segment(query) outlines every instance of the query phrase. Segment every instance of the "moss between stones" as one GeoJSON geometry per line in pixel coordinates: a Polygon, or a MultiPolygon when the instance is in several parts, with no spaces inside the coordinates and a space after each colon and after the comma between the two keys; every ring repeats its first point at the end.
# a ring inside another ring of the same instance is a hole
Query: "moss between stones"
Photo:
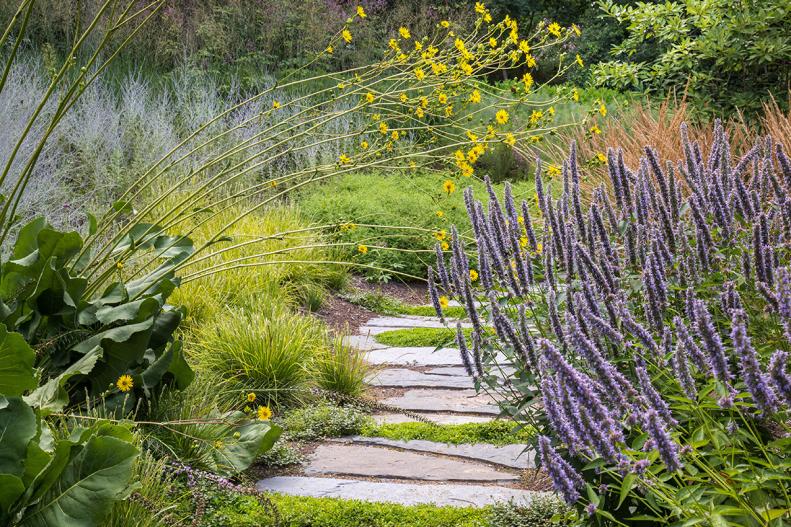
{"type": "Polygon", "coordinates": [[[495,420],[490,422],[480,423],[470,423],[451,425],[437,425],[429,423],[415,422],[375,425],[369,425],[362,428],[361,435],[369,437],[382,437],[395,440],[425,440],[450,444],[464,444],[487,443],[496,445],[519,444],[528,442],[534,433],[530,428],[519,428],[512,422],[504,420],[495,420]]]}
{"type": "MultiPolygon", "coordinates": [[[[450,346],[455,347],[456,339],[456,330],[448,328],[410,328],[408,329],[397,329],[384,332],[374,336],[376,341],[382,344],[395,347],[425,347],[429,346],[438,347],[450,346]]],[[[470,337],[471,329],[468,328],[463,330],[468,341],[470,337]]]]}

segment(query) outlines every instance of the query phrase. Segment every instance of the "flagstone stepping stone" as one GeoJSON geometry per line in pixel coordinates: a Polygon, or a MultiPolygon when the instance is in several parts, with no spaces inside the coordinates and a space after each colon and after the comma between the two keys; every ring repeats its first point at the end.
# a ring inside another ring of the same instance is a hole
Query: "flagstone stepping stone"
{"type": "Polygon", "coordinates": [[[369,350],[366,354],[366,360],[370,363],[376,365],[386,364],[399,365],[430,366],[455,365],[462,366],[462,362],[459,350],[451,348],[441,348],[437,350],[435,347],[390,347],[386,348],[369,350]]]}
{"type": "MultiPolygon", "coordinates": [[[[494,420],[493,416],[436,413],[412,412],[435,424],[444,425],[451,425],[471,423],[484,423],[494,420]]],[[[395,424],[413,422],[420,422],[413,417],[402,414],[394,413],[384,413],[371,416],[376,424],[395,424]]]]}
{"type": "Polygon", "coordinates": [[[334,440],[340,442],[348,442],[354,444],[381,446],[411,451],[422,452],[482,461],[515,469],[535,468],[533,452],[525,450],[526,445],[520,444],[497,446],[489,444],[448,444],[422,440],[410,440],[406,441],[377,437],[352,436],[347,438],[341,438],[334,440]]]}
{"type": "Polygon", "coordinates": [[[505,487],[477,485],[443,484],[425,484],[367,481],[320,477],[279,476],[260,480],[256,486],[257,490],[300,496],[341,498],[377,502],[395,503],[405,505],[432,504],[440,506],[471,507],[482,507],[496,503],[514,500],[515,504],[525,506],[537,497],[551,494],[505,487]]]}
{"type": "Polygon", "coordinates": [[[388,347],[387,345],[377,342],[373,335],[350,335],[343,337],[343,345],[362,351],[368,351],[378,349],[384,349],[388,347]]]}
{"type": "Polygon", "coordinates": [[[326,443],[319,445],[309,457],[304,470],[306,476],[315,474],[370,477],[388,479],[403,479],[429,481],[473,482],[478,483],[515,482],[519,480],[519,474],[497,469],[488,465],[429,455],[374,446],[326,443]]]}
{"type": "Polygon", "coordinates": [[[430,412],[484,414],[496,416],[501,412],[493,402],[490,396],[484,393],[478,394],[473,390],[410,389],[406,391],[403,395],[384,399],[382,403],[406,410],[430,412]]]}
{"type": "MultiPolygon", "coordinates": [[[[445,366],[443,367],[437,367],[425,370],[424,373],[431,375],[448,376],[468,376],[466,369],[462,366],[445,366]]],[[[512,375],[516,370],[510,366],[501,366],[503,372],[507,375],[512,375]]]]}
{"type": "MultiPolygon", "coordinates": [[[[363,327],[374,327],[401,328],[443,328],[447,326],[435,317],[431,317],[407,315],[402,316],[384,317],[378,317],[368,320],[363,327]]],[[[466,323],[466,326],[471,327],[471,324],[466,323]]]]}
{"type": "Polygon", "coordinates": [[[472,379],[464,373],[463,375],[436,375],[428,374],[413,370],[402,368],[391,368],[382,370],[372,373],[365,381],[372,386],[389,387],[401,387],[405,388],[414,387],[442,388],[451,389],[470,389],[475,387],[472,379]]]}

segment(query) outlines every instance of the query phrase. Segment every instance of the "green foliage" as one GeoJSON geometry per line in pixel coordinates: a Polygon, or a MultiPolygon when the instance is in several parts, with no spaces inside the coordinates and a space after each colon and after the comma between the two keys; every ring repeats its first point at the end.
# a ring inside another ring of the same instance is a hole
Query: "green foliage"
{"type": "Polygon", "coordinates": [[[418,439],[451,444],[464,444],[487,443],[496,445],[519,444],[527,444],[533,436],[531,429],[521,427],[510,420],[494,420],[489,422],[479,423],[469,423],[449,425],[439,425],[431,423],[413,422],[373,425],[365,426],[359,434],[369,437],[382,437],[397,440],[414,440],[418,439]]]}
{"type": "Polygon", "coordinates": [[[602,11],[626,26],[629,36],[613,50],[616,57],[624,57],[625,61],[605,62],[593,69],[592,81],[618,88],[632,85],[662,94],[669,89],[682,90],[687,89],[694,101],[716,113],[730,108],[757,109],[770,94],[780,101],[785,101],[791,72],[787,65],[791,57],[791,4],[784,0],[714,0],[703,2],[696,0],[678,0],[659,3],[639,3],[632,5],[619,5],[610,0],[599,1],[602,11]],[[647,48],[653,49],[656,55],[652,60],[636,61],[634,55],[647,48]]]}
{"type": "Polygon", "coordinates": [[[528,507],[510,502],[496,504],[491,507],[488,522],[490,527],[561,527],[570,526],[576,523],[566,518],[571,514],[571,509],[566,506],[561,499],[554,497],[544,497],[540,496],[532,499],[528,507]]]}
{"type": "Polygon", "coordinates": [[[263,453],[256,461],[256,466],[261,466],[271,468],[281,468],[301,464],[305,461],[305,457],[294,447],[288,443],[281,441],[277,441],[271,449],[263,453]]]}
{"type": "MultiPolygon", "coordinates": [[[[405,506],[401,505],[329,498],[317,498],[297,496],[272,495],[268,496],[280,512],[281,524],[291,527],[478,527],[485,525],[489,512],[486,508],[442,507],[427,505],[405,506]]],[[[275,525],[269,511],[253,497],[217,492],[210,497],[207,527],[262,527],[275,525]]]]}
{"type": "MultiPolygon", "coordinates": [[[[372,266],[378,269],[360,267],[359,271],[373,279],[388,281],[397,272],[419,277],[425,276],[427,266],[433,265],[435,244],[442,231],[448,236],[450,225],[455,224],[462,234],[468,234],[470,227],[466,214],[461,189],[449,195],[443,192],[442,183],[450,174],[421,172],[406,174],[395,172],[352,174],[336,178],[326,184],[314,186],[298,197],[302,211],[318,223],[338,225],[335,231],[335,240],[349,244],[343,255],[361,266],[372,266]],[[360,243],[368,246],[367,254],[360,254],[356,248],[360,243]]],[[[513,182],[515,199],[526,199],[533,204],[534,192],[532,182],[513,182]]],[[[470,179],[473,188],[482,189],[482,183],[470,179]]],[[[503,188],[498,185],[498,196],[503,188]]]]}
{"type": "MultiPolygon", "coordinates": [[[[192,381],[193,374],[183,357],[180,343],[172,338],[184,312],[166,304],[166,299],[178,284],[172,268],[192,252],[190,240],[170,236],[154,225],[140,224],[115,247],[118,253],[133,245],[144,255],[148,249],[173,244],[160,265],[135,280],[112,282],[99,297],[92,297],[86,292],[87,280],[81,276],[81,261],[75,260],[82,246],[82,238],[75,232],[58,232],[40,218],[25,225],[18,234],[12,258],[2,263],[0,285],[0,313],[4,325],[21,333],[26,341],[39,349],[36,365],[40,372],[40,387],[27,396],[28,403],[48,411],[58,411],[87,392],[94,396],[104,392],[122,375],[131,375],[135,384],[130,393],[112,391],[105,395],[105,406],[133,405],[138,396],[150,397],[154,389],[164,381],[172,381],[182,389],[192,381]]],[[[4,348],[18,342],[21,337],[8,336],[4,348]]]]}
{"type": "Polygon", "coordinates": [[[316,374],[316,381],[319,387],[327,391],[350,397],[357,397],[365,391],[365,378],[370,368],[365,360],[365,354],[354,348],[343,343],[342,337],[336,337],[331,340],[326,350],[318,355],[315,366],[316,374]]]}
{"type": "MultiPolygon", "coordinates": [[[[374,335],[375,341],[389,346],[402,347],[452,347],[456,341],[456,330],[448,328],[410,328],[408,329],[397,329],[387,331],[374,335]]],[[[463,330],[468,341],[471,331],[468,327],[463,330]]]]}
{"type": "MultiPolygon", "coordinates": [[[[356,291],[349,294],[342,295],[344,299],[354,304],[374,312],[386,315],[407,315],[437,317],[434,307],[427,305],[416,306],[407,304],[381,293],[356,291]]],[[[443,313],[445,317],[450,318],[464,319],[466,315],[464,308],[460,306],[451,306],[444,309],[443,313]]]]}
{"type": "Polygon", "coordinates": [[[328,402],[320,402],[320,403],[293,410],[287,413],[279,422],[285,430],[285,434],[289,440],[310,441],[324,438],[358,434],[369,423],[370,418],[365,411],[353,405],[343,406],[328,402]]]}

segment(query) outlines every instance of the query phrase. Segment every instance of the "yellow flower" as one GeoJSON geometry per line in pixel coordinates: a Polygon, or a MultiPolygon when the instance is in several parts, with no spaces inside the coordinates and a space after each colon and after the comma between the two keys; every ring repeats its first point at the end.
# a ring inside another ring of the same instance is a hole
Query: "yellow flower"
{"type": "Polygon", "coordinates": [[[381,134],[385,135],[387,134],[389,129],[387,123],[385,122],[381,122],[379,125],[379,130],[381,134]]]}
{"type": "Polygon", "coordinates": [[[593,125],[590,129],[590,132],[595,135],[601,134],[601,130],[600,129],[597,125],[593,125]]]}
{"type": "Polygon", "coordinates": [[[471,149],[467,154],[467,159],[471,164],[475,164],[477,161],[479,155],[477,150],[473,149],[471,149]]]}
{"type": "Polygon", "coordinates": [[[415,113],[418,118],[423,118],[425,114],[423,109],[421,107],[417,107],[419,108],[416,108],[415,113]]]}
{"type": "Polygon", "coordinates": [[[415,77],[416,77],[418,81],[422,81],[425,77],[425,72],[420,68],[416,68],[414,71],[415,77]]]}
{"type": "Polygon", "coordinates": [[[606,163],[607,159],[604,153],[600,152],[597,152],[596,155],[596,159],[601,163],[606,163]]]}
{"type": "Polygon", "coordinates": [[[348,29],[344,29],[341,35],[343,39],[346,43],[351,43],[352,39],[352,35],[350,31],[348,29]]]}
{"type": "Polygon", "coordinates": [[[357,249],[359,253],[364,255],[367,254],[368,250],[368,247],[365,245],[361,244],[359,245],[358,245],[357,249]]]}
{"type": "Polygon", "coordinates": [[[404,28],[403,26],[399,28],[399,33],[402,38],[406,39],[410,39],[411,37],[410,31],[405,27],[404,28]]]}
{"type": "Polygon", "coordinates": [[[472,75],[473,71],[473,69],[468,63],[464,63],[460,65],[460,68],[464,74],[468,76],[472,75]]]}
{"type": "Polygon", "coordinates": [[[450,22],[446,20],[444,20],[440,22],[440,26],[444,28],[449,28],[450,24],[450,22]]]}
{"type": "Polygon", "coordinates": [[[470,177],[472,176],[474,172],[474,168],[470,165],[466,163],[464,163],[460,166],[461,170],[462,176],[466,177],[470,177]]]}
{"type": "Polygon", "coordinates": [[[525,54],[529,54],[531,49],[529,44],[526,40],[521,40],[518,47],[520,51],[524,53],[525,54]]]}
{"type": "Polygon", "coordinates": [[[441,244],[441,248],[443,251],[447,251],[449,248],[449,244],[446,242],[442,242],[441,244]]]}
{"type": "Polygon", "coordinates": [[[516,142],[516,138],[515,138],[514,134],[510,133],[506,133],[505,140],[504,138],[504,143],[509,146],[514,146],[516,142]]]}
{"type": "Polygon", "coordinates": [[[453,181],[449,180],[445,180],[442,187],[444,191],[448,194],[450,194],[454,192],[456,188],[455,184],[453,181]]]}
{"type": "Polygon", "coordinates": [[[494,49],[495,48],[497,48],[498,44],[498,42],[494,37],[490,37],[489,40],[489,46],[494,49]]]}
{"type": "Polygon", "coordinates": [[[575,59],[577,63],[580,67],[584,67],[584,63],[583,60],[579,54],[576,54],[576,58],[575,59]]]}
{"type": "Polygon", "coordinates": [[[436,231],[433,235],[438,241],[442,241],[446,239],[447,235],[447,234],[446,230],[442,229],[444,230],[436,231]]]}
{"type": "Polygon", "coordinates": [[[579,92],[577,88],[574,88],[572,92],[572,100],[576,102],[579,102],[580,97],[579,92]]]}
{"type": "Polygon", "coordinates": [[[373,93],[369,92],[367,94],[366,92],[365,98],[368,103],[372,103],[375,101],[375,97],[373,93]]]}
{"type": "Polygon", "coordinates": [[[276,100],[274,100],[272,105],[273,109],[277,109],[281,107],[281,103],[276,100]]]}
{"type": "Polygon", "coordinates": [[[391,38],[390,40],[389,38],[388,46],[393,50],[399,53],[400,49],[397,39],[391,38]]]}
{"type": "Polygon", "coordinates": [[[328,54],[333,54],[334,50],[333,46],[329,45],[325,50],[328,54]]]}
{"type": "Polygon", "coordinates": [[[529,73],[525,73],[522,78],[523,84],[524,82],[525,91],[529,91],[533,84],[534,84],[534,80],[531,74],[529,73]]]}
{"type": "Polygon", "coordinates": [[[446,309],[447,308],[449,304],[449,300],[447,296],[440,296],[439,299],[439,304],[442,309],[446,309]]]}
{"type": "Polygon", "coordinates": [[[607,115],[607,109],[606,105],[602,102],[600,105],[598,110],[600,114],[604,117],[607,115]]]}
{"type": "Polygon", "coordinates": [[[119,377],[116,382],[117,388],[122,392],[128,392],[133,388],[134,384],[132,377],[128,374],[124,374],[119,377]]]}
{"type": "Polygon", "coordinates": [[[447,94],[443,93],[440,93],[438,96],[438,100],[440,104],[446,104],[448,100],[448,98],[447,94]]]}
{"type": "Polygon", "coordinates": [[[519,243],[522,248],[524,248],[527,246],[528,242],[529,241],[527,237],[524,236],[520,238],[519,243]]]}
{"type": "Polygon", "coordinates": [[[530,123],[533,124],[537,123],[542,117],[543,119],[543,112],[539,110],[533,110],[530,117],[530,123]]]}
{"type": "Polygon", "coordinates": [[[476,13],[483,14],[487,11],[486,10],[485,5],[481,2],[476,2],[475,5],[475,9],[476,13]]]}
{"type": "Polygon", "coordinates": [[[356,10],[357,14],[360,18],[366,18],[367,16],[362,6],[357,6],[356,10]]]}
{"type": "Polygon", "coordinates": [[[338,159],[340,164],[345,165],[343,164],[348,164],[352,161],[351,160],[347,155],[343,154],[341,154],[338,159]]]}
{"type": "Polygon", "coordinates": [[[581,35],[581,31],[579,27],[575,24],[573,23],[571,26],[571,28],[577,36],[579,36],[581,35]]]}
{"type": "Polygon", "coordinates": [[[340,90],[344,90],[345,88],[345,84],[343,83],[339,83],[337,86],[338,89],[340,90]]]}
{"type": "Polygon", "coordinates": [[[561,28],[559,24],[555,22],[552,22],[548,27],[548,32],[552,35],[556,37],[560,37],[561,32],[561,28]]]}
{"type": "Polygon", "coordinates": [[[373,121],[376,122],[380,120],[381,116],[379,113],[374,113],[376,114],[373,114],[371,118],[372,118],[373,121]]]}
{"type": "Polygon", "coordinates": [[[469,274],[471,282],[475,282],[478,278],[479,276],[477,271],[473,269],[470,269],[469,274]]]}
{"type": "Polygon", "coordinates": [[[399,139],[400,135],[398,131],[397,130],[393,130],[391,134],[391,138],[393,141],[397,141],[399,139]]]}
{"type": "Polygon", "coordinates": [[[471,94],[468,100],[472,103],[478,103],[481,101],[481,97],[480,93],[476,88],[471,94]]]}
{"type": "Polygon", "coordinates": [[[502,125],[507,123],[509,119],[509,115],[507,111],[504,109],[500,109],[496,114],[495,118],[497,122],[498,123],[502,125]]]}
{"type": "Polygon", "coordinates": [[[342,231],[352,231],[356,229],[356,224],[352,223],[345,223],[340,225],[341,232],[342,231]]]}
{"type": "Polygon", "coordinates": [[[449,105],[445,107],[445,116],[447,117],[451,117],[453,114],[453,105],[449,105]]]}
{"type": "Polygon", "coordinates": [[[251,392],[247,394],[246,399],[247,401],[252,403],[253,402],[256,400],[256,394],[252,392],[251,392]]]}
{"type": "Polygon", "coordinates": [[[442,210],[437,210],[435,213],[435,215],[439,218],[443,218],[445,214],[444,213],[442,210]]]}
{"type": "Polygon", "coordinates": [[[257,416],[260,421],[268,421],[272,416],[272,412],[268,406],[259,406],[257,409],[257,416]]]}
{"type": "Polygon", "coordinates": [[[124,268],[124,264],[122,262],[118,261],[117,263],[116,261],[116,269],[120,271],[121,270],[124,268]]]}
{"type": "Polygon", "coordinates": [[[421,51],[423,47],[422,43],[418,42],[420,41],[415,40],[414,43],[414,44],[416,51],[421,51]]]}
{"type": "Polygon", "coordinates": [[[531,68],[535,67],[537,63],[535,59],[532,55],[527,55],[525,58],[525,62],[527,66],[527,67],[531,68]]]}
{"type": "Polygon", "coordinates": [[[486,12],[483,17],[484,21],[487,23],[491,23],[492,19],[492,17],[490,13],[488,12],[486,12]]]}
{"type": "Polygon", "coordinates": [[[421,96],[419,100],[420,102],[420,106],[424,109],[426,109],[428,107],[429,103],[428,98],[424,96],[421,96]]]}
{"type": "Polygon", "coordinates": [[[547,112],[550,116],[554,116],[555,112],[554,106],[550,106],[547,111],[547,112]]]}
{"type": "Polygon", "coordinates": [[[539,255],[542,254],[543,248],[543,246],[541,242],[537,242],[536,246],[536,250],[535,253],[539,255]]]}
{"type": "Polygon", "coordinates": [[[478,139],[477,135],[472,132],[473,131],[468,130],[466,133],[466,134],[468,138],[471,142],[476,142],[478,139]]]}
{"type": "Polygon", "coordinates": [[[365,140],[363,140],[360,144],[361,149],[366,150],[369,148],[369,143],[365,140]]]}
{"type": "Polygon", "coordinates": [[[408,96],[404,93],[402,93],[399,98],[402,103],[406,103],[408,100],[408,96]]]}
{"type": "Polygon", "coordinates": [[[551,177],[559,176],[561,173],[560,167],[554,164],[550,164],[547,168],[547,174],[550,178],[551,177]]]}

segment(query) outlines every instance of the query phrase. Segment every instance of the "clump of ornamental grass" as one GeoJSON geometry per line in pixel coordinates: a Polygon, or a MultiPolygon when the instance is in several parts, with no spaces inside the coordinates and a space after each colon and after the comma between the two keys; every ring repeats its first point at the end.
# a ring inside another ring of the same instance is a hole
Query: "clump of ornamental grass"
{"type": "Polygon", "coordinates": [[[578,151],[574,143],[562,168],[562,187],[554,190],[535,174],[540,214],[531,219],[527,203],[517,204],[508,189],[502,202],[491,193],[487,209],[468,191],[465,198],[475,237],[472,249],[454,229],[449,260],[440,251],[436,271],[430,270],[430,293],[440,315],[440,292],[462,301],[474,328],[469,346],[459,329],[458,342],[468,373],[481,381],[482,388],[501,400],[504,411],[539,430],[534,446],[557,491],[589,521],[627,525],[696,523],[780,526],[787,520],[791,475],[788,447],[791,382],[787,358],[791,345],[791,161],[784,147],[765,136],[741,156],[734,156],[723,124],[717,121],[709,150],[689,138],[687,126],[681,125],[682,159],[662,159],[652,147],[645,147],[637,165],[627,164],[623,150],[609,149],[606,159],[610,185],[599,187],[583,201],[578,151]],[[490,373],[501,368],[496,351],[518,368],[504,383],[490,373]],[[468,276],[473,265],[480,278],[474,286],[468,276]],[[497,334],[493,336],[483,329],[490,320],[497,334]]]}
{"type": "Polygon", "coordinates": [[[341,336],[330,338],[326,349],[316,357],[315,366],[317,387],[332,393],[354,398],[363,394],[365,390],[365,379],[370,369],[364,354],[355,348],[345,344],[341,336]]]}

